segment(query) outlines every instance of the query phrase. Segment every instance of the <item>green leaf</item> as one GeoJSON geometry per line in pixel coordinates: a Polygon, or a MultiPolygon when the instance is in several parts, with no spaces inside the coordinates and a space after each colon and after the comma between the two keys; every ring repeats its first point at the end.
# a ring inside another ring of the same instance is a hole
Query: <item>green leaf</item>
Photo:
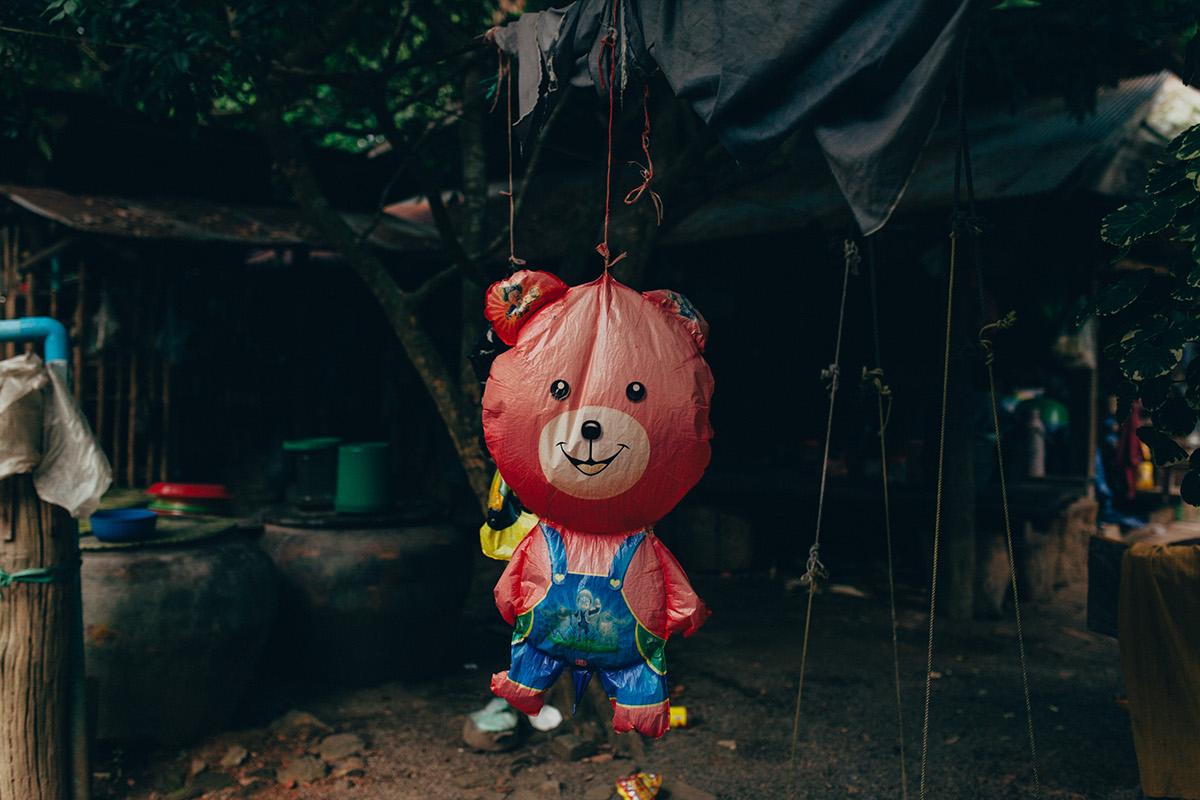
{"type": "Polygon", "coordinates": [[[1148,285],[1154,273],[1151,269],[1145,268],[1137,271],[1128,273],[1115,283],[1106,288],[1096,301],[1096,314],[1103,316],[1112,315],[1128,307],[1138,298],[1148,285]]]}
{"type": "Polygon", "coordinates": [[[1166,146],[1165,154],[1183,161],[1200,158],[1200,124],[1186,130],[1166,146]]]}
{"type": "Polygon", "coordinates": [[[1200,215],[1195,215],[1181,223],[1175,222],[1176,229],[1171,238],[1178,241],[1189,242],[1193,242],[1200,238],[1200,215]]]}
{"type": "Polygon", "coordinates": [[[1156,428],[1173,437],[1180,438],[1187,436],[1195,429],[1198,417],[1196,409],[1191,408],[1184,398],[1172,392],[1162,407],[1153,412],[1153,423],[1156,428]]]}
{"type": "Polygon", "coordinates": [[[1185,343],[1200,339],[1200,319],[1192,318],[1184,318],[1172,324],[1172,333],[1178,336],[1180,341],[1185,343]]]}
{"type": "Polygon", "coordinates": [[[1200,175],[1200,165],[1192,164],[1185,162],[1159,162],[1150,168],[1145,189],[1148,194],[1158,194],[1186,180],[1195,182],[1200,175]]]}
{"type": "Polygon", "coordinates": [[[1120,341],[1127,350],[1134,346],[1148,341],[1152,338],[1169,330],[1171,324],[1167,317],[1162,314],[1154,313],[1139,320],[1123,334],[1120,341]]]}
{"type": "Polygon", "coordinates": [[[1142,381],[1168,374],[1183,360],[1183,346],[1177,348],[1150,342],[1134,346],[1119,361],[1119,365],[1125,376],[1134,381],[1142,381]]]}
{"type": "Polygon", "coordinates": [[[1153,462],[1156,466],[1167,467],[1184,462],[1188,459],[1188,453],[1172,438],[1150,426],[1141,426],[1136,431],[1138,438],[1150,448],[1153,462]]]}
{"type": "Polygon", "coordinates": [[[1193,506],[1200,506],[1200,477],[1194,471],[1190,471],[1184,475],[1180,485],[1180,497],[1183,502],[1193,506]]]}
{"type": "Polygon", "coordinates": [[[1144,381],[1136,385],[1137,391],[1144,407],[1151,411],[1158,409],[1165,403],[1170,395],[1172,382],[1169,376],[1161,376],[1161,377],[1144,381]]]}
{"type": "Polygon", "coordinates": [[[1181,283],[1174,288],[1170,295],[1171,299],[1187,304],[1190,304],[1200,299],[1200,288],[1194,288],[1185,283],[1181,283]]]}
{"type": "Polygon", "coordinates": [[[1141,200],[1122,206],[1104,218],[1101,229],[1101,238],[1107,243],[1118,247],[1120,251],[1119,257],[1123,257],[1134,244],[1145,237],[1162,231],[1170,225],[1178,209],[1176,205],[1158,202],[1155,198],[1141,200]]]}
{"type": "Polygon", "coordinates": [[[1086,323],[1089,318],[1093,317],[1096,313],[1096,307],[1094,302],[1089,301],[1084,303],[1075,315],[1073,320],[1075,328],[1079,329],[1086,323]]]}

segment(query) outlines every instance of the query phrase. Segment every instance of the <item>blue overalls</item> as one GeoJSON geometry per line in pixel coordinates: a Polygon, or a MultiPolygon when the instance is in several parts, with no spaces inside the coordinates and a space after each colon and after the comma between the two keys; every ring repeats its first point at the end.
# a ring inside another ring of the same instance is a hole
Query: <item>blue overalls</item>
{"type": "Polygon", "coordinates": [[[539,693],[549,688],[567,666],[572,669],[578,702],[593,672],[599,673],[604,690],[618,705],[631,707],[659,705],[667,699],[664,650],[665,641],[646,630],[634,616],[623,594],[625,574],[635,552],[645,539],[644,531],[628,536],[619,546],[606,576],[570,572],[566,557],[566,549],[559,531],[543,521],[538,524],[549,550],[552,580],[546,596],[533,608],[516,618],[508,679],[539,693]]]}

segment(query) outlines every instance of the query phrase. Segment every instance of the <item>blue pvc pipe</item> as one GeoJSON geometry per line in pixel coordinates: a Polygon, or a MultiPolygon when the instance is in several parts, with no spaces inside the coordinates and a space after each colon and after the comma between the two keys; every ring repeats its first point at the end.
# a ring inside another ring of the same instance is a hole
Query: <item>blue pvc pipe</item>
{"type": "Polygon", "coordinates": [[[65,327],[57,320],[47,317],[28,317],[12,320],[0,320],[0,341],[19,341],[44,340],[44,359],[47,363],[55,361],[67,362],[69,356],[68,339],[65,327]]]}

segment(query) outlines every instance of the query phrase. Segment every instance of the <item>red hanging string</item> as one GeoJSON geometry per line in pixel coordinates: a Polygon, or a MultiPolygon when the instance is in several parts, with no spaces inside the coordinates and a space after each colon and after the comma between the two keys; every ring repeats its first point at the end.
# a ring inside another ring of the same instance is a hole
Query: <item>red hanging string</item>
{"type": "Polygon", "coordinates": [[[607,152],[607,164],[603,242],[595,249],[605,260],[604,267],[605,271],[624,257],[626,252],[611,260],[608,242],[608,235],[610,216],[613,140],[613,126],[615,103],[616,45],[618,33],[618,4],[621,0],[613,0],[613,18],[611,28],[602,41],[603,47],[599,56],[598,73],[603,76],[603,48],[607,48],[609,55],[609,72],[608,76],[609,108],[607,152]]]}
{"type": "Polygon", "coordinates": [[[644,129],[642,135],[642,145],[646,158],[646,165],[642,166],[639,162],[629,161],[630,165],[638,167],[643,181],[641,185],[628,193],[624,200],[626,204],[633,204],[641,197],[644,192],[648,191],[657,213],[657,223],[661,226],[663,219],[663,203],[661,197],[655,192],[649,189],[649,185],[654,175],[653,166],[649,151],[651,126],[648,108],[649,96],[649,88],[647,84],[644,88],[643,106],[644,114],[644,129]]]}

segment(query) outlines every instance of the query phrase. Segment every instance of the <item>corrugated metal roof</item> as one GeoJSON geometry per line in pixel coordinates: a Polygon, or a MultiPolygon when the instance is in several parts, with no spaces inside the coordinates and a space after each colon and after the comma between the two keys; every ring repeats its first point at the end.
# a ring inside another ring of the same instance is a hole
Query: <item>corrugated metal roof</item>
{"type": "MultiPolygon", "coordinates": [[[[306,245],[316,247],[322,245],[321,238],[293,209],[236,207],[190,198],[135,200],[118,197],[74,194],[50,188],[0,185],[0,194],[22,208],[79,232],[127,238],[217,243],[263,247],[306,245]]],[[[370,240],[373,245],[392,250],[433,250],[439,247],[436,233],[423,226],[385,216],[373,230],[370,240]]],[[[355,231],[365,230],[374,220],[366,214],[343,214],[355,231]]]]}

